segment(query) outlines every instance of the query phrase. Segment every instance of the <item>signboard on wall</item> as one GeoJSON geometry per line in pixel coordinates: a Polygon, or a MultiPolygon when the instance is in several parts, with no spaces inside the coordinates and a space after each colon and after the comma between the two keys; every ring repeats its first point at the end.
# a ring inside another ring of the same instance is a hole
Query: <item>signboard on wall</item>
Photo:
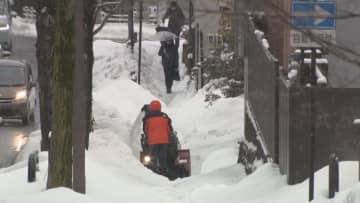
{"type": "MultiPolygon", "coordinates": [[[[317,43],[311,40],[310,37],[303,33],[297,30],[291,30],[290,35],[290,45],[293,47],[301,48],[314,47],[320,47],[317,43]]],[[[334,30],[310,30],[311,33],[319,39],[325,40],[330,42],[335,43],[336,41],[336,31],[334,30]]]]}
{"type": "Polygon", "coordinates": [[[293,0],[292,5],[291,14],[292,12],[292,20],[291,22],[294,29],[290,32],[290,42],[291,46],[299,48],[304,47],[319,47],[321,46],[311,40],[309,36],[303,33],[298,30],[304,30],[309,31],[317,37],[324,40],[332,42],[336,41],[336,1],[309,1],[293,0]]]}

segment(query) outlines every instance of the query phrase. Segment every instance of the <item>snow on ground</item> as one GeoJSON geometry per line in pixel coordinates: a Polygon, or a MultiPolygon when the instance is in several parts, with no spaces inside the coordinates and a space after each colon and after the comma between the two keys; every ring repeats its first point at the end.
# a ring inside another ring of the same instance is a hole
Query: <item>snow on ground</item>
{"type": "Polygon", "coordinates": [[[227,166],[233,165],[237,160],[237,141],[243,137],[243,99],[242,97],[226,99],[221,99],[210,106],[204,102],[205,95],[205,91],[200,91],[197,95],[190,99],[169,109],[169,114],[174,116],[173,122],[176,129],[179,129],[180,133],[183,135],[182,140],[183,145],[190,148],[192,153],[192,159],[195,164],[194,164],[192,169],[194,174],[207,172],[227,166]],[[204,166],[201,163],[205,161],[204,166]]]}
{"type": "MultiPolygon", "coordinates": [[[[97,40],[94,44],[96,61],[94,69],[94,114],[96,121],[95,130],[90,136],[90,149],[86,155],[87,195],[81,195],[67,189],[61,188],[46,191],[47,161],[47,153],[40,153],[40,170],[37,174],[37,181],[30,184],[26,183],[26,162],[22,161],[28,153],[38,148],[40,137],[39,132],[33,133],[30,137],[30,142],[19,156],[19,162],[14,166],[0,170],[0,202],[57,202],[103,202],[107,203],[118,202],[176,202],[187,203],[196,202],[217,203],[250,202],[273,202],[280,203],[297,202],[302,203],[307,201],[307,181],[294,186],[287,186],[286,177],[280,174],[277,166],[270,163],[259,167],[250,177],[245,175],[243,166],[236,164],[237,154],[236,141],[243,139],[243,97],[220,99],[210,105],[204,101],[205,92],[202,90],[195,94],[188,77],[184,75],[184,66],[180,67],[183,80],[174,84],[174,94],[166,95],[164,85],[162,68],[157,53],[159,42],[144,41],[142,87],[128,79],[131,71],[136,70],[137,52],[133,56],[125,45],[105,40],[97,40]],[[183,147],[191,149],[192,167],[192,177],[170,182],[165,178],[157,175],[141,165],[135,152],[140,148],[133,145],[135,140],[139,139],[130,136],[130,129],[139,128],[141,123],[137,117],[143,104],[147,103],[158,97],[162,102],[165,110],[173,120],[174,127],[178,131],[183,147]]],[[[358,171],[356,162],[345,162],[340,165],[340,192],[334,200],[327,200],[327,168],[320,170],[315,177],[316,192],[315,197],[318,203],[342,202],[353,203],[360,202],[360,186],[357,182],[358,171]]]]}
{"type": "Polygon", "coordinates": [[[34,20],[25,19],[18,17],[12,19],[12,32],[14,35],[18,35],[30,37],[34,37],[38,34],[36,34],[36,29],[34,20]]]}
{"type": "Polygon", "coordinates": [[[97,79],[93,82],[94,87],[96,88],[101,85],[105,81],[110,81],[124,79],[128,79],[131,71],[137,70],[137,57],[129,52],[125,44],[115,43],[109,40],[97,40],[94,42],[95,58],[95,63],[93,73],[93,77],[97,79]]]}
{"type": "MultiPolygon", "coordinates": [[[[95,36],[96,39],[116,39],[120,38],[123,39],[127,39],[128,35],[128,28],[126,23],[107,23],[100,32],[96,35],[95,36]]],[[[143,29],[142,27],[143,33],[143,40],[148,40],[152,39],[155,34],[155,25],[153,24],[147,23],[143,23],[143,29]]],[[[135,23],[137,24],[134,24],[134,32],[135,32],[139,33],[139,24],[135,23]]],[[[95,28],[99,25],[96,25],[95,27],[95,28]]]]}
{"type": "MultiPolygon", "coordinates": [[[[128,28],[126,23],[109,23],[104,26],[100,32],[95,35],[95,39],[105,39],[119,41],[126,41],[128,37],[128,28]]],[[[15,35],[20,35],[30,37],[36,37],[37,35],[36,33],[35,20],[17,17],[13,18],[12,27],[12,33],[15,35]]],[[[151,40],[155,38],[155,25],[150,23],[143,23],[143,40],[151,40]]],[[[139,24],[135,23],[134,26],[134,31],[139,33],[139,24]]],[[[95,30],[99,25],[100,24],[95,24],[95,30]]]]}

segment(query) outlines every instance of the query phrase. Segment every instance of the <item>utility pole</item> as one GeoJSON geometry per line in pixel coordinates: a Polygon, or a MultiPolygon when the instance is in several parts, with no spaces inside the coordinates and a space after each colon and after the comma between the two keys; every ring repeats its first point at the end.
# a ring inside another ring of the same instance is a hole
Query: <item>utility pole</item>
{"type": "Polygon", "coordinates": [[[194,14],[194,6],[192,0],[189,0],[189,29],[190,41],[190,45],[192,49],[192,51],[191,68],[195,66],[195,34],[192,24],[193,26],[194,14]]]}
{"type": "Polygon", "coordinates": [[[139,3],[139,51],[138,68],[138,78],[137,76],[138,81],[137,81],[139,85],[141,82],[141,71],[142,55],[142,29],[143,13],[143,0],[140,0],[139,3]]]}
{"type": "Polygon", "coordinates": [[[128,4],[129,8],[128,13],[128,22],[129,38],[128,38],[130,41],[131,53],[134,53],[134,42],[135,44],[134,39],[134,14],[133,10],[134,4],[134,0],[128,0],[128,4]]]}
{"type": "Polygon", "coordinates": [[[74,72],[73,95],[73,105],[72,120],[73,146],[73,190],[80,193],[85,193],[86,189],[85,182],[85,149],[86,137],[88,132],[87,125],[87,105],[89,105],[88,98],[87,90],[89,85],[90,78],[88,72],[90,72],[89,68],[86,64],[84,57],[85,51],[85,45],[84,14],[84,0],[75,0],[75,24],[74,22],[75,30],[75,38],[74,42],[75,48],[75,68],[74,72]]]}
{"type": "Polygon", "coordinates": [[[157,17],[159,20],[160,12],[160,5],[159,1],[155,1],[157,2],[157,17]]]}
{"type": "Polygon", "coordinates": [[[239,28],[240,22],[239,18],[240,14],[239,8],[239,4],[238,0],[234,0],[234,17],[233,22],[234,40],[234,53],[236,61],[236,66],[238,66],[237,59],[239,55],[239,28]]]}

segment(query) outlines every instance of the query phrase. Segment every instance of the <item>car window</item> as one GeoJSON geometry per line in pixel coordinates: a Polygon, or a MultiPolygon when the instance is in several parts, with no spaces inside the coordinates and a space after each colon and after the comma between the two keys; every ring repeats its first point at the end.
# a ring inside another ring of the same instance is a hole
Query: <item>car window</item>
{"type": "Polygon", "coordinates": [[[22,67],[0,67],[0,86],[11,86],[24,85],[25,83],[25,69],[22,67]]]}
{"type": "Polygon", "coordinates": [[[0,0],[0,15],[3,15],[7,13],[7,5],[6,0],[0,0]]]}

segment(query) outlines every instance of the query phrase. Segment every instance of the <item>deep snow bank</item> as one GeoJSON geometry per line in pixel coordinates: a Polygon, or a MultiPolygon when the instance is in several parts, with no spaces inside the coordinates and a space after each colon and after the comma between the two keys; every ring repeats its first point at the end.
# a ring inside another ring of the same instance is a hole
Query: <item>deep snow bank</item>
{"type": "Polygon", "coordinates": [[[191,149],[194,162],[193,171],[194,174],[210,172],[217,169],[230,166],[235,164],[237,160],[237,141],[241,140],[243,136],[243,97],[220,99],[211,105],[210,105],[204,101],[206,92],[202,89],[193,97],[177,105],[168,110],[174,117],[174,125],[178,128],[183,136],[183,144],[191,149]]]}
{"type": "Polygon", "coordinates": [[[96,40],[94,43],[94,48],[95,62],[93,70],[93,78],[94,76],[93,84],[96,89],[103,81],[108,81],[122,79],[128,79],[131,71],[137,70],[137,59],[136,55],[132,54],[129,49],[127,49],[125,44],[115,43],[109,40],[96,40]]]}

